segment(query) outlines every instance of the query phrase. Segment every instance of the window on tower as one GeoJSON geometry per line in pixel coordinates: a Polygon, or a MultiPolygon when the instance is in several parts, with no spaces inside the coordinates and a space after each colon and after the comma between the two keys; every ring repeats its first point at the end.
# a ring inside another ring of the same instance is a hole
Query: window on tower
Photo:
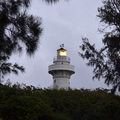
{"type": "Polygon", "coordinates": [[[67,56],[67,51],[65,50],[60,50],[59,55],[62,56],[67,56]]]}

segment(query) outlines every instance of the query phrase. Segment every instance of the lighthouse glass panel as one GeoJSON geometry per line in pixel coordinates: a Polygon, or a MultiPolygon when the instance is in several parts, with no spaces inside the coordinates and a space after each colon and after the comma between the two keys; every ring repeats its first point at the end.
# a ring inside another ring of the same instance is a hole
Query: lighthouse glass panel
{"type": "Polygon", "coordinates": [[[60,50],[59,55],[62,56],[67,56],[67,51],[65,50],[60,50]]]}

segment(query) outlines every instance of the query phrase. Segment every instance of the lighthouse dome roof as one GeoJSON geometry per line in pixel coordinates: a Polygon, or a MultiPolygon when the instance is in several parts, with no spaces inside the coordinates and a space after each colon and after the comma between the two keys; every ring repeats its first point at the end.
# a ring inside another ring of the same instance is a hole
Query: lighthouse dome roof
{"type": "Polygon", "coordinates": [[[62,48],[61,48],[56,51],[65,50],[66,52],[66,49],[62,48]]]}

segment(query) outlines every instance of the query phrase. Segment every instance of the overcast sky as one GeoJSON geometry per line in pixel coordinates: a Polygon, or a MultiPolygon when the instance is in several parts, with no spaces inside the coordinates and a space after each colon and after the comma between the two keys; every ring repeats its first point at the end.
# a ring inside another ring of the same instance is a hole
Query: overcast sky
{"type": "Polygon", "coordinates": [[[104,79],[99,81],[97,79],[93,81],[92,78],[93,75],[92,72],[93,69],[87,66],[86,65],[86,61],[81,58],[78,54],[79,50],[80,51],[79,47],[82,43],[81,37],[88,37],[91,43],[95,43],[97,48],[100,48],[102,44],[101,43],[102,36],[97,30],[101,25],[98,18],[95,16],[98,14],[97,9],[98,7],[102,6],[102,4],[101,0],[69,0],[69,2],[62,0],[56,4],[50,5],[47,4],[41,0],[33,0],[33,1],[29,10],[29,13],[42,18],[42,26],[44,30],[42,35],[40,38],[40,44],[38,50],[34,56],[30,58],[24,54],[20,56],[16,55],[12,56],[11,60],[13,63],[16,62],[22,65],[26,68],[26,72],[22,74],[20,72],[19,76],[11,75],[8,76],[13,83],[17,82],[22,83],[26,83],[27,85],[31,85],[38,86],[43,88],[46,87],[46,88],[52,86],[53,82],[53,78],[52,77],[48,72],[48,66],[53,63],[53,59],[57,54],[57,49],[59,49],[60,44],[64,44],[65,46],[64,48],[68,50],[68,55],[71,59],[71,64],[75,66],[75,74],[71,76],[70,83],[71,88],[76,88],[78,89],[83,88],[94,89],[99,87],[108,88],[104,83],[104,79]]]}

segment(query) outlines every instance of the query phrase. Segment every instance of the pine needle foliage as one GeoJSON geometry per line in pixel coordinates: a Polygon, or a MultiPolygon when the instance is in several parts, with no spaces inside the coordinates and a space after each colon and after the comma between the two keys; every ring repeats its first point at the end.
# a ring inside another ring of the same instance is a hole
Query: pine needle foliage
{"type": "Polygon", "coordinates": [[[93,74],[94,72],[93,80],[94,78],[101,79],[99,78],[104,78],[105,82],[105,84],[110,85],[114,86],[113,87],[111,91],[114,94],[117,90],[120,91],[120,0],[103,0],[103,6],[98,8],[99,15],[96,15],[100,18],[100,22],[103,23],[103,28],[99,29],[100,33],[103,33],[104,35],[103,40],[102,38],[103,46],[100,50],[99,50],[95,48],[95,45],[92,45],[87,38],[83,38],[83,43],[80,47],[83,52],[81,52],[79,53],[82,58],[88,60],[87,65],[93,67],[93,74]]]}

